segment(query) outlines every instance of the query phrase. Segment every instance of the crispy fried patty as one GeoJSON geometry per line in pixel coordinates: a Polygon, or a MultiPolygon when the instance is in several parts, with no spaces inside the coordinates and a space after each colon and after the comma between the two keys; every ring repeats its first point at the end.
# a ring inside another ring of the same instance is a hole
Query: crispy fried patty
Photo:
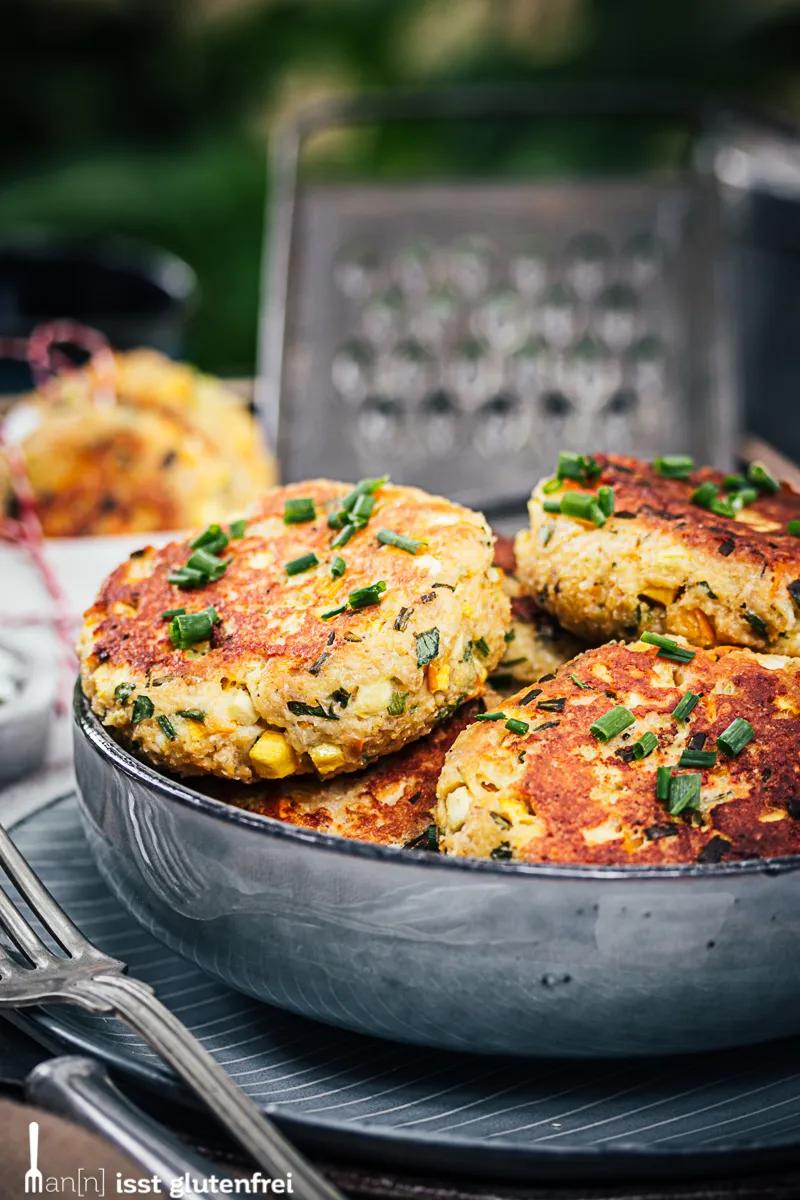
{"type": "MultiPolygon", "coordinates": [[[[105,402],[94,364],[63,373],[10,410],[9,427],[22,429],[21,448],[42,525],[47,536],[74,536],[185,529],[212,519],[220,513],[248,507],[276,477],[275,463],[264,448],[258,426],[242,400],[221,381],[146,349],[116,355],[112,402],[105,402]]],[[[7,472],[0,454],[0,501],[8,488],[7,472]]]]}
{"type": "Polygon", "coordinates": [[[723,475],[706,467],[692,472],[688,480],[663,478],[649,465],[630,458],[596,456],[602,472],[589,486],[565,480],[562,490],[595,491],[603,485],[614,488],[614,513],[600,529],[590,522],[544,511],[543,502],[557,500],[560,493],[544,493],[540,484],[529,502],[531,529],[518,534],[516,542],[519,575],[525,589],[566,628],[592,642],[614,637],[633,638],[646,629],[680,634],[696,645],[736,644],[793,655],[800,655],[800,539],[787,532],[788,521],[800,518],[800,495],[784,484],[775,495],[762,495],[733,518],[720,516],[691,502],[691,493],[706,480],[721,486],[723,475]]]}
{"type": "Polygon", "coordinates": [[[800,659],[758,654],[743,648],[700,649],[685,665],[665,659],[655,646],[639,642],[629,645],[614,642],[585,652],[560,669],[556,677],[503,703],[504,717],[526,723],[525,733],[508,729],[505,720],[475,722],[459,736],[448,754],[437,791],[437,817],[443,848],[447,853],[524,861],[618,864],[662,864],[781,856],[800,852],[800,659]],[[668,802],[657,799],[657,768],[675,768],[686,748],[718,753],[715,766],[680,768],[677,773],[701,776],[698,806],[671,816],[668,802]],[[616,705],[630,709],[636,721],[606,742],[596,739],[589,727],[616,705]],[[717,747],[717,740],[737,717],[751,723],[755,737],[733,757],[717,747]],[[658,747],[641,761],[633,757],[633,745],[648,731],[657,737],[658,747]],[[688,691],[701,697],[685,721],[671,715],[688,691]]]}
{"type": "Polygon", "coordinates": [[[414,488],[379,486],[369,522],[338,549],[330,545],[337,532],[327,524],[351,489],[348,485],[321,480],[270,490],[249,520],[244,536],[231,541],[223,553],[229,564],[219,581],[187,591],[170,584],[167,576],[185,564],[192,551],[187,541],[147,550],[123,564],[103,584],[97,601],[86,615],[80,650],[83,686],[96,714],[155,762],[183,774],[209,773],[246,782],[317,770],[322,776],[355,770],[429,732],[453,707],[482,692],[486,676],[502,656],[509,604],[501,589],[501,572],[492,566],[493,540],[483,516],[414,488]],[[210,606],[219,616],[209,639],[182,650],[171,644],[165,612],[180,606],[194,614],[210,606]],[[385,584],[376,604],[338,612],[355,591],[378,583],[385,584]],[[303,499],[313,505],[313,520],[285,524],[285,503],[303,499]],[[417,553],[377,542],[382,529],[420,541],[417,553]],[[288,574],[286,565],[312,553],[319,561],[308,569],[288,574]],[[334,554],[344,559],[344,574],[333,577],[334,554]]]}
{"type": "Polygon", "coordinates": [[[384,845],[424,849],[436,849],[436,834],[433,818],[436,785],[446,753],[457,736],[484,706],[477,701],[469,703],[427,735],[399,751],[383,757],[364,770],[325,781],[297,777],[281,781],[259,783],[248,787],[223,781],[206,779],[199,784],[201,790],[226,802],[258,814],[319,832],[384,845]]]}
{"type": "Polygon", "coordinates": [[[586,648],[585,643],[565,631],[552,616],[537,604],[533,597],[525,594],[517,577],[513,541],[508,537],[496,536],[495,563],[504,570],[503,588],[510,600],[511,608],[511,624],[506,636],[506,648],[502,659],[489,679],[491,694],[502,697],[513,694],[523,684],[537,681],[541,676],[555,671],[564,663],[586,648]]]}

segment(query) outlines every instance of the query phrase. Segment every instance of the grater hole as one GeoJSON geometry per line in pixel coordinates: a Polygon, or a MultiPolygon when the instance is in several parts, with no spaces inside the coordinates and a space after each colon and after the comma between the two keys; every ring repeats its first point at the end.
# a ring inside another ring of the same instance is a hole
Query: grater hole
{"type": "Polygon", "coordinates": [[[430,352],[417,339],[407,339],[398,343],[390,354],[381,357],[375,372],[375,387],[381,395],[400,396],[414,401],[429,388],[433,364],[430,352]]]}
{"type": "Polygon", "coordinates": [[[457,241],[451,246],[447,256],[447,277],[455,288],[463,297],[473,300],[481,296],[489,285],[494,257],[494,247],[489,239],[480,235],[471,235],[457,241]]]}
{"type": "Polygon", "coordinates": [[[392,275],[405,294],[410,297],[419,297],[429,292],[435,281],[437,274],[437,256],[431,244],[424,240],[418,240],[400,248],[392,261],[392,275]]]}
{"type": "Polygon", "coordinates": [[[367,343],[352,340],[340,348],[335,355],[331,367],[331,375],[334,388],[345,401],[351,404],[357,403],[364,399],[369,388],[374,356],[371,348],[367,343]]]}
{"type": "Polygon", "coordinates": [[[594,232],[585,232],[574,237],[567,245],[564,278],[577,296],[582,300],[589,300],[597,294],[605,283],[611,259],[611,247],[603,236],[594,232]]]}
{"type": "Polygon", "coordinates": [[[411,307],[408,320],[409,332],[420,341],[435,346],[441,345],[458,319],[458,303],[456,295],[449,286],[443,285],[434,289],[411,307]]]}
{"type": "Polygon", "coordinates": [[[374,448],[391,446],[396,450],[401,440],[404,431],[405,419],[404,409],[400,401],[380,396],[371,396],[363,404],[358,416],[358,432],[365,445],[374,448]]]}
{"type": "Polygon", "coordinates": [[[575,338],[578,328],[578,317],[575,297],[572,291],[563,283],[557,283],[550,286],[546,293],[541,314],[542,332],[547,341],[559,349],[565,349],[575,338]]]}
{"type": "Polygon", "coordinates": [[[396,338],[400,328],[404,308],[402,292],[396,285],[386,289],[367,304],[363,311],[362,321],[364,331],[369,339],[379,347],[383,347],[396,338]]]}
{"type": "Polygon", "coordinates": [[[621,388],[610,397],[605,407],[604,411],[611,416],[629,416],[634,412],[638,404],[638,398],[637,394],[633,389],[627,388],[621,388]]]}
{"type": "Polygon", "coordinates": [[[334,280],[340,291],[351,300],[362,302],[370,297],[375,288],[379,274],[379,264],[377,255],[374,250],[362,245],[352,245],[343,248],[336,257],[334,265],[334,280]]]}
{"type": "Polygon", "coordinates": [[[458,409],[452,397],[443,390],[439,390],[424,398],[419,410],[425,443],[430,453],[436,456],[442,456],[452,449],[456,444],[458,429],[458,409]]]}
{"type": "Polygon", "coordinates": [[[530,431],[530,415],[516,397],[508,393],[502,393],[495,396],[483,405],[478,413],[474,433],[474,440],[477,450],[488,458],[498,455],[518,452],[527,441],[530,431]]]}
{"type": "Polygon", "coordinates": [[[536,242],[531,242],[521,252],[512,256],[509,265],[509,277],[521,295],[527,298],[539,297],[546,284],[548,272],[546,255],[541,245],[536,242]]]}
{"type": "Polygon", "coordinates": [[[446,377],[449,388],[457,395],[462,406],[469,411],[473,411],[489,395],[498,390],[502,382],[502,365],[492,354],[486,342],[478,338],[469,338],[464,340],[455,348],[452,358],[446,367],[446,377]]]}
{"type": "Polygon", "coordinates": [[[662,258],[662,249],[655,235],[648,231],[642,231],[629,240],[624,248],[623,253],[627,276],[635,287],[644,287],[652,283],[659,270],[662,258]]]}
{"type": "Polygon", "coordinates": [[[539,403],[543,415],[548,418],[565,418],[575,411],[575,405],[564,393],[558,390],[550,390],[543,393],[540,398],[539,403]]]}
{"type": "Polygon", "coordinates": [[[615,283],[603,291],[598,300],[595,323],[598,334],[611,349],[617,352],[622,350],[632,342],[636,331],[638,296],[630,286],[620,283],[615,283]]]}
{"type": "Polygon", "coordinates": [[[560,380],[563,390],[578,397],[581,401],[596,407],[600,402],[619,387],[621,373],[618,360],[609,353],[608,349],[601,340],[586,333],[571,348],[561,364],[560,380]]]}
{"type": "Polygon", "coordinates": [[[507,353],[521,344],[529,330],[529,324],[519,295],[514,289],[504,288],[491,293],[473,314],[471,323],[475,333],[484,337],[491,346],[500,352],[507,353]]]}

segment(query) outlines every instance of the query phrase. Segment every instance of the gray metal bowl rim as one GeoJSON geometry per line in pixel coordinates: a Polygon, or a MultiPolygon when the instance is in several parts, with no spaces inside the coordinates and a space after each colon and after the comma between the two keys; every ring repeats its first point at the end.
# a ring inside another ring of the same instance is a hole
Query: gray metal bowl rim
{"type": "Polygon", "coordinates": [[[616,866],[569,864],[496,862],[486,859],[452,857],[348,839],[309,830],[250,812],[198,792],[179,780],[163,775],[128,751],[112,738],[92,711],[78,679],[75,686],[73,710],[76,724],[89,743],[111,767],[171,801],[215,819],[239,825],[265,836],[317,846],[322,851],[348,857],[408,864],[416,869],[426,867],[515,879],[621,879],[633,881],[673,878],[682,879],[752,875],[778,875],[800,870],[800,854],[771,859],[751,859],[713,864],[683,864],[668,866],[616,866]]]}

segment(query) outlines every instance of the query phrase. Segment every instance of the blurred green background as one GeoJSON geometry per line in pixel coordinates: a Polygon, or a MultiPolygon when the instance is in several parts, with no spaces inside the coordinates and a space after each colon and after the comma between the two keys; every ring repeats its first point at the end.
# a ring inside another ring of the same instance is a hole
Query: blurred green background
{"type": "MultiPolygon", "coordinates": [[[[33,226],[81,234],[123,233],[168,248],[187,260],[199,277],[201,293],[188,330],[187,355],[201,366],[227,375],[253,372],[263,223],[269,188],[266,152],[275,125],[303,103],[348,90],[459,82],[568,81],[599,79],[632,84],[666,82],[676,89],[768,104],[800,118],[800,5],[774,0],[240,0],[4,0],[0,102],[3,151],[0,160],[0,236],[33,226]]],[[[461,168],[503,173],[544,165],[569,168],[574,147],[557,128],[547,142],[537,144],[528,163],[517,145],[499,136],[463,140],[461,168]]],[[[335,148],[328,167],[359,154],[383,172],[427,168],[443,148],[427,149],[413,134],[400,132],[382,141],[335,148]]],[[[595,138],[596,166],[655,160],[676,150],[664,136],[637,130],[632,148],[595,138]]]]}

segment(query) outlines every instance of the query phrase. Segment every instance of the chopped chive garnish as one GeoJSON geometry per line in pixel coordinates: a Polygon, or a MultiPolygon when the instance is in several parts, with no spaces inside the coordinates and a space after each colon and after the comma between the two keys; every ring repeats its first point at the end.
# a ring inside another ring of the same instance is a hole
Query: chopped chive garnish
{"type": "Polygon", "coordinates": [[[729,474],[724,477],[722,485],[726,491],[735,491],[746,488],[748,486],[746,478],[740,474],[729,474]]]}
{"type": "Polygon", "coordinates": [[[474,640],[472,644],[475,650],[483,657],[487,657],[490,653],[490,649],[488,644],[484,638],[482,637],[474,640]]]}
{"type": "Polygon", "coordinates": [[[372,513],[376,502],[374,496],[368,493],[362,493],[356,500],[350,511],[350,517],[352,522],[366,521],[372,513]]]}
{"type": "Polygon", "coordinates": [[[176,616],[183,615],[187,610],[183,607],[178,607],[176,608],[171,608],[166,610],[161,613],[161,618],[164,620],[170,620],[176,616]]]}
{"type": "Polygon", "coordinates": [[[229,539],[219,524],[211,524],[189,544],[192,549],[198,549],[205,548],[210,552],[215,554],[224,549],[229,544],[229,539]]]}
{"type": "Polygon", "coordinates": [[[209,576],[202,571],[186,566],[182,566],[172,570],[167,577],[167,582],[184,590],[189,590],[205,586],[210,580],[209,576]]]}
{"type": "Polygon", "coordinates": [[[511,629],[504,634],[504,642],[507,644],[511,643],[515,638],[515,630],[511,629]]]}
{"type": "Polygon", "coordinates": [[[560,490],[562,486],[562,481],[558,478],[551,478],[542,485],[542,490],[545,495],[550,495],[560,490]]]}
{"type": "Polygon", "coordinates": [[[793,536],[800,537],[800,520],[798,519],[788,520],[787,527],[787,532],[793,536]]]}
{"type": "Polygon", "coordinates": [[[401,632],[405,631],[413,611],[413,609],[409,607],[401,607],[394,622],[394,629],[401,632]]]}
{"type": "Polygon", "coordinates": [[[505,841],[492,849],[490,853],[490,859],[497,861],[508,861],[512,859],[513,853],[509,843],[505,841]]]}
{"type": "Polygon", "coordinates": [[[562,514],[584,520],[591,521],[600,527],[605,524],[606,517],[593,494],[569,491],[563,494],[560,501],[560,510],[562,514]]]}
{"type": "Polygon", "coordinates": [[[597,502],[604,516],[607,518],[612,516],[614,512],[615,501],[614,490],[612,486],[602,486],[598,489],[597,496],[597,502]]]}
{"type": "Polygon", "coordinates": [[[407,696],[407,692],[392,691],[389,703],[387,707],[387,711],[389,715],[396,716],[402,715],[405,710],[407,696]]]}
{"type": "Polygon", "coordinates": [[[149,697],[145,695],[139,695],[134,702],[131,717],[132,724],[135,725],[146,719],[152,717],[154,713],[154,707],[153,703],[149,697]]]}
{"type": "Polygon", "coordinates": [[[547,499],[543,501],[543,510],[548,513],[561,513],[561,500],[547,499]]]}
{"type": "Polygon", "coordinates": [[[135,690],[135,685],[127,682],[121,682],[114,688],[114,697],[116,702],[121,706],[126,704],[135,690]]]}
{"type": "Polygon", "coordinates": [[[741,506],[734,506],[732,498],[726,498],[714,497],[706,507],[716,515],[731,519],[734,518],[737,512],[741,506]]]}
{"type": "Polygon", "coordinates": [[[209,607],[196,613],[177,614],[170,623],[169,632],[170,641],[176,648],[185,649],[199,642],[207,640],[211,635],[214,625],[219,622],[220,618],[213,606],[209,607]]]}
{"type": "Polygon", "coordinates": [[[509,718],[505,724],[505,728],[517,735],[521,735],[526,734],[530,726],[528,722],[514,718],[509,718]]]}
{"type": "Polygon", "coordinates": [[[342,508],[346,511],[351,511],[355,506],[360,496],[365,495],[372,495],[382,486],[389,481],[389,475],[380,477],[363,479],[355,486],[351,492],[346,495],[342,501],[342,508]]]}
{"type": "Polygon", "coordinates": [[[635,759],[640,760],[646,757],[654,751],[658,744],[658,739],[653,733],[648,731],[643,734],[631,748],[635,759]]]}
{"type": "Polygon", "coordinates": [[[759,615],[749,609],[743,614],[744,618],[758,636],[762,638],[767,638],[769,633],[768,627],[765,621],[759,615]]]}
{"type": "Polygon", "coordinates": [[[346,545],[352,537],[357,531],[357,527],[347,521],[342,527],[332,540],[330,544],[332,548],[338,548],[346,545]]]}
{"type": "Polygon", "coordinates": [[[157,722],[165,736],[170,740],[175,740],[176,736],[175,730],[171,722],[167,716],[162,714],[157,717],[157,722]]]}
{"type": "Polygon", "coordinates": [[[393,546],[415,556],[421,547],[426,543],[394,532],[386,529],[380,529],[377,534],[377,541],[382,544],[393,546]]]}
{"type": "Polygon", "coordinates": [[[664,802],[668,799],[672,774],[672,768],[663,766],[657,768],[656,777],[656,796],[659,801],[664,802]]]}
{"type": "Polygon", "coordinates": [[[700,749],[695,749],[687,748],[682,753],[678,762],[679,767],[712,767],[716,765],[717,755],[715,751],[708,751],[700,749]]]}
{"type": "Polygon", "coordinates": [[[227,571],[228,562],[220,558],[212,551],[204,547],[195,550],[186,562],[186,569],[200,572],[207,582],[215,582],[227,571]]]}
{"type": "Polygon", "coordinates": [[[476,721],[495,721],[506,720],[506,713],[498,711],[496,712],[489,712],[481,714],[477,714],[474,719],[476,721]]]}
{"type": "Polygon", "coordinates": [[[712,502],[716,499],[718,491],[716,486],[713,482],[707,481],[697,487],[691,494],[691,502],[703,508],[709,509],[712,502]]]}
{"type": "Polygon", "coordinates": [[[680,645],[670,637],[649,631],[641,633],[641,641],[658,647],[660,656],[676,661],[689,662],[695,657],[696,652],[680,645]]]}
{"type": "Polygon", "coordinates": [[[343,613],[348,609],[346,603],[339,606],[321,613],[320,618],[324,620],[330,619],[343,613]]]}
{"type": "Polygon", "coordinates": [[[293,576],[304,572],[319,564],[319,560],[317,556],[314,552],[310,552],[286,563],[285,568],[287,576],[293,576]]]}
{"type": "Polygon", "coordinates": [[[347,605],[352,611],[379,604],[387,586],[385,581],[380,580],[373,584],[352,590],[348,597],[347,605]]]}
{"type": "Polygon", "coordinates": [[[697,808],[699,802],[701,790],[701,776],[697,773],[674,774],[670,779],[669,793],[667,804],[668,812],[673,816],[678,815],[688,808],[697,808]]]}
{"type": "Polygon", "coordinates": [[[576,674],[573,673],[569,676],[571,680],[578,688],[586,690],[592,690],[590,685],[582,681],[576,674]]]}
{"type": "Polygon", "coordinates": [[[332,692],[329,698],[339,704],[342,708],[346,708],[351,697],[351,693],[341,687],[332,692]]]}
{"type": "Polygon", "coordinates": [[[292,524],[303,523],[314,520],[316,515],[314,500],[310,498],[293,498],[285,500],[283,519],[285,524],[292,524]]]}
{"type": "Polygon", "coordinates": [[[569,452],[560,452],[557,470],[557,480],[569,479],[584,483],[588,483],[601,474],[601,468],[593,457],[569,452]]]}
{"type": "Polygon", "coordinates": [[[691,456],[681,455],[667,455],[655,458],[652,464],[654,470],[664,478],[687,479],[695,466],[694,460],[691,456]]]}
{"type": "Polygon", "coordinates": [[[687,720],[689,716],[699,702],[701,696],[688,690],[678,703],[671,715],[677,720],[682,721],[687,720]]]}
{"type": "Polygon", "coordinates": [[[429,630],[416,635],[416,655],[418,668],[426,665],[438,656],[440,637],[438,628],[434,627],[429,630]]]}
{"type": "Polygon", "coordinates": [[[565,707],[566,701],[566,697],[557,697],[538,701],[536,706],[538,710],[549,712],[563,712],[565,707]]]}
{"type": "Polygon", "coordinates": [[[247,529],[247,522],[244,518],[240,518],[231,522],[229,525],[229,536],[233,539],[240,539],[244,537],[247,529]]]}
{"type": "Polygon", "coordinates": [[[334,555],[330,564],[330,572],[333,578],[338,578],[343,576],[346,570],[346,564],[344,559],[338,555],[334,555]]]}
{"type": "Polygon", "coordinates": [[[590,731],[596,739],[605,742],[616,736],[635,722],[635,716],[630,710],[623,706],[615,706],[590,725],[590,731]]]}
{"type": "Polygon", "coordinates": [[[195,721],[200,723],[204,722],[206,713],[202,710],[196,709],[186,709],[184,710],[178,710],[176,714],[178,716],[185,719],[195,721]]]}
{"type": "Polygon", "coordinates": [[[754,502],[758,499],[758,493],[757,489],[750,487],[743,487],[732,494],[729,498],[732,507],[737,511],[754,502]]]}
{"type": "Polygon", "coordinates": [[[753,726],[745,719],[736,716],[731,723],[717,738],[717,746],[726,754],[732,757],[738,755],[755,736],[753,726]]]}
{"type": "Polygon", "coordinates": [[[774,478],[764,465],[759,462],[753,462],[748,466],[747,473],[747,478],[748,482],[763,492],[769,494],[776,494],[780,489],[780,484],[778,480],[774,478]]]}
{"type": "Polygon", "coordinates": [[[298,701],[288,701],[287,708],[295,715],[302,715],[316,717],[328,720],[338,721],[339,719],[331,708],[327,710],[319,703],[315,705],[311,705],[307,703],[298,701]]]}

